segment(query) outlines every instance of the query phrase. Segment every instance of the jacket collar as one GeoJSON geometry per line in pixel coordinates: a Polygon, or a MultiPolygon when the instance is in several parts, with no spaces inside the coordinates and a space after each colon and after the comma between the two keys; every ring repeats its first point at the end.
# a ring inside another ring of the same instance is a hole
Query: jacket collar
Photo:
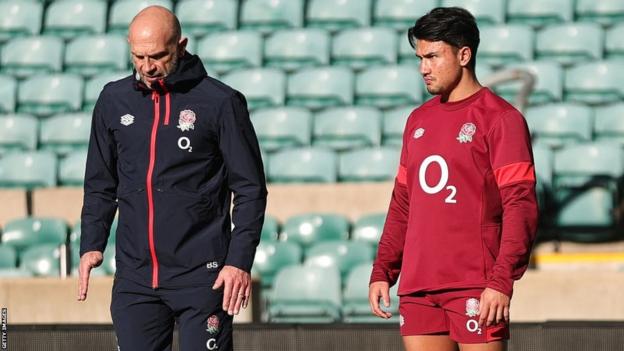
{"type": "Polygon", "coordinates": [[[144,83],[140,79],[137,71],[133,68],[134,84],[134,89],[145,92],[149,92],[153,90],[159,93],[165,93],[175,91],[188,91],[196,85],[207,76],[207,74],[199,57],[195,55],[186,52],[179,60],[175,70],[162,80],[160,85],[156,85],[151,89],[144,83]]]}

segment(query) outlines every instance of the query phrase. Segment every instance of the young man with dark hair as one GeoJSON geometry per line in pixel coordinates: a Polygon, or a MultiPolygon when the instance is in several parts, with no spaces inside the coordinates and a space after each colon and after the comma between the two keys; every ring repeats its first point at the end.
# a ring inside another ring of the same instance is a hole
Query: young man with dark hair
{"type": "Polygon", "coordinates": [[[474,18],[467,10],[459,8],[436,8],[418,20],[408,33],[408,38],[420,61],[419,67],[428,91],[436,96],[413,111],[406,124],[399,168],[384,229],[370,281],[369,298],[372,311],[381,318],[389,318],[390,314],[380,308],[380,299],[386,307],[390,305],[389,288],[401,277],[398,291],[401,331],[405,347],[409,351],[452,351],[459,346],[462,351],[481,350],[503,351],[508,334],[509,308],[514,282],[522,276],[527,267],[537,225],[537,209],[534,168],[529,133],[523,116],[512,106],[479,83],[475,75],[475,61],[480,34],[474,18]]]}

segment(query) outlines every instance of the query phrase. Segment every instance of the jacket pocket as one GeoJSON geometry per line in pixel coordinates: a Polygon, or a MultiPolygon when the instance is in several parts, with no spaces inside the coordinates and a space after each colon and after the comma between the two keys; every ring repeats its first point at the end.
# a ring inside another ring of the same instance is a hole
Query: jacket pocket
{"type": "Polygon", "coordinates": [[[501,224],[493,224],[491,225],[485,225],[481,227],[482,245],[484,265],[484,269],[485,277],[489,279],[492,273],[492,271],[499,253],[501,236],[501,224]]]}

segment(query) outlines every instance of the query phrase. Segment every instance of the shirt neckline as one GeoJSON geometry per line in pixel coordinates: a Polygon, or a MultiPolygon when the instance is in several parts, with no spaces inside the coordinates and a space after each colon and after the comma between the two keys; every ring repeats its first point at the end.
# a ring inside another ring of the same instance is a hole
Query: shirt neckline
{"type": "Polygon", "coordinates": [[[458,110],[467,106],[471,104],[474,100],[478,99],[482,95],[483,95],[488,88],[486,87],[481,87],[478,91],[467,97],[461,100],[450,102],[444,102],[446,103],[441,102],[441,97],[438,97],[439,101],[439,105],[442,109],[450,111],[458,110]]]}

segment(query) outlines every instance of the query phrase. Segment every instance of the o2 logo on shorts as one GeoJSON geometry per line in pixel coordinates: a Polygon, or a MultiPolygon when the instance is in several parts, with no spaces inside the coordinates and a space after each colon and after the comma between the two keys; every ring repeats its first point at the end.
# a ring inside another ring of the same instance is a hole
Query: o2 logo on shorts
{"type": "Polygon", "coordinates": [[[217,350],[218,348],[217,342],[215,338],[209,338],[206,344],[206,348],[209,350],[217,350]]]}
{"type": "Polygon", "coordinates": [[[455,198],[458,189],[452,185],[447,186],[449,175],[449,169],[447,164],[443,157],[439,155],[430,155],[422,163],[419,170],[419,183],[424,192],[428,194],[436,194],[445,189],[449,191],[449,193],[444,202],[453,204],[458,202],[455,198]],[[426,181],[425,177],[427,169],[433,163],[437,163],[441,170],[440,178],[437,184],[433,186],[429,186],[426,181]]]}
{"type": "Polygon", "coordinates": [[[183,150],[188,150],[188,152],[192,152],[192,148],[190,140],[188,137],[180,137],[178,140],[178,147],[183,150]]]}
{"type": "Polygon", "coordinates": [[[477,321],[473,319],[469,319],[466,323],[466,327],[468,331],[472,333],[477,332],[477,334],[481,335],[482,334],[482,330],[479,326],[478,322],[477,321]]]}

